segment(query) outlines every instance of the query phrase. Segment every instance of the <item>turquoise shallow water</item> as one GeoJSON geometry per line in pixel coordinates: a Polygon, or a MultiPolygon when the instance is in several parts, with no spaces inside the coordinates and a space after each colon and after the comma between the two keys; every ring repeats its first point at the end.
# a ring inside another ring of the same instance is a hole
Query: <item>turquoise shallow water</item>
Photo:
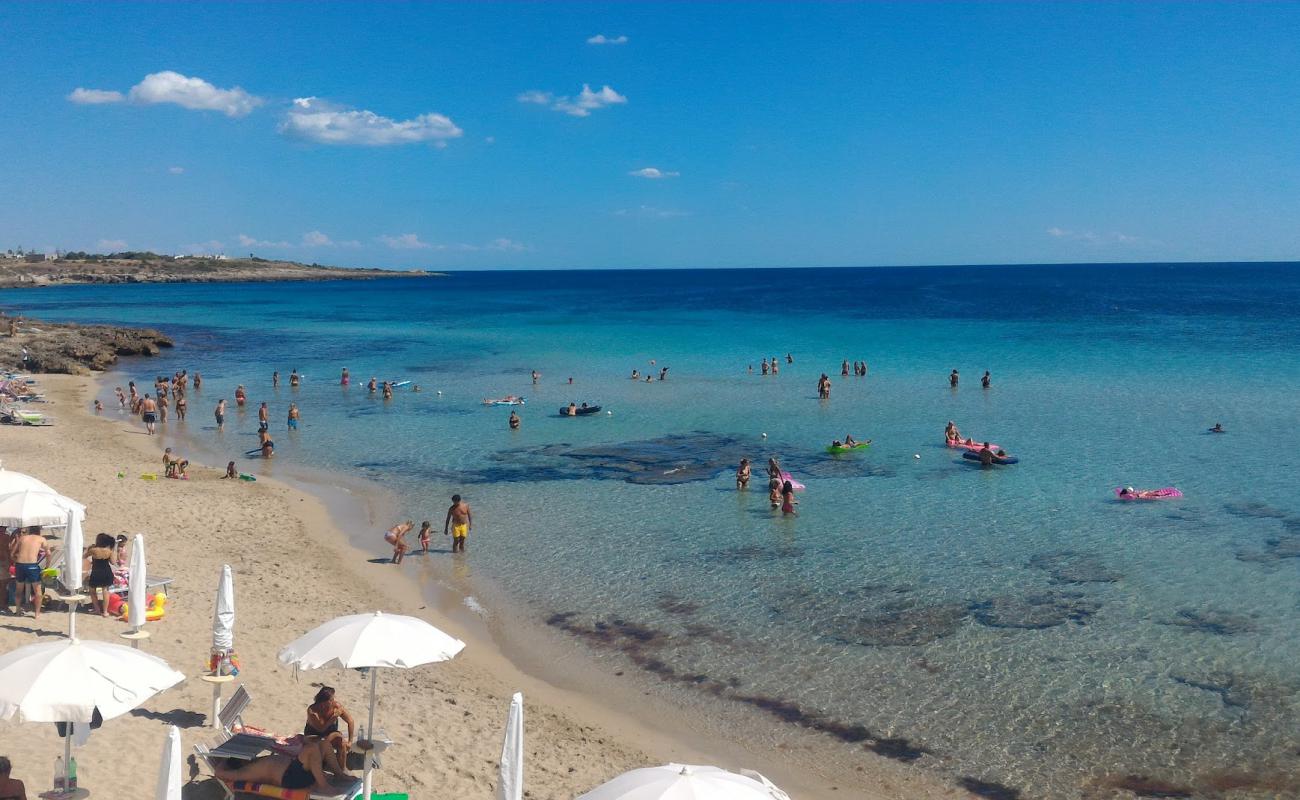
{"type": "MultiPolygon", "coordinates": [[[[1136,774],[1209,798],[1234,781],[1264,796],[1295,796],[1300,773],[1300,508],[1294,475],[1300,414],[1290,380],[1300,369],[1300,269],[1295,266],[1119,266],[1089,267],[484,274],[365,283],[60,288],[0,294],[0,302],[38,317],[154,324],[176,334],[177,351],[125,366],[137,382],[184,367],[205,376],[185,430],[206,449],[235,456],[255,443],[255,403],[271,403],[277,465],[302,464],[364,474],[394,489],[405,505],[393,515],[440,521],[449,494],[458,490],[475,505],[469,564],[533,619],[583,643],[609,671],[634,665],[671,695],[762,711],[774,742],[792,725],[814,728],[849,758],[872,751],[948,777],[1018,790],[1026,797],[1091,797],[1136,774]],[[761,464],[774,454],[805,484],[797,519],[771,515],[761,482],[737,494],[730,474],[740,453],[761,464]],[[981,471],[941,445],[946,420],[1021,457],[1018,467],[981,471]],[[1122,505],[1110,493],[1117,485],[1180,487],[1181,501],[1122,505]],[[210,407],[243,382],[251,407],[216,433],[210,407]],[[371,376],[411,379],[424,388],[384,402],[361,385],[371,376]],[[507,431],[507,409],[482,407],[481,397],[525,394],[522,431],[507,431]],[[846,432],[875,441],[868,451],[831,458],[823,447],[846,432]],[[571,400],[604,405],[613,415],[564,420],[555,411],[571,400]],[[670,377],[647,385],[626,378],[654,360],[670,377]],[[778,376],[758,376],[759,358],[791,352],[778,376]],[[303,409],[303,429],[284,431],[283,410],[291,399],[303,409]],[[840,378],[841,359],[869,361],[868,378],[840,378]],[[830,402],[816,400],[815,381],[824,370],[835,380],[830,402]],[[286,386],[291,368],[308,375],[298,391],[286,386]],[[351,368],[353,387],[337,386],[341,367],[351,368]],[[945,378],[955,366],[964,378],[955,392],[945,378]],[[1221,437],[1203,433],[1216,420],[1231,431],[1221,437]],[[992,370],[993,389],[979,389],[982,370],[992,370]]],[[[434,553],[421,568],[450,582],[464,575],[448,553],[434,553]]]]}

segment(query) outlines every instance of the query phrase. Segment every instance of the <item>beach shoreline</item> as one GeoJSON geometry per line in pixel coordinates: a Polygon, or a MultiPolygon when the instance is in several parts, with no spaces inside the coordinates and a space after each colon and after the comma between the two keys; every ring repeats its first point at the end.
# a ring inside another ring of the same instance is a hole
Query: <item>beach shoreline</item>
{"type": "MultiPolygon", "coordinates": [[[[310,533],[313,553],[301,555],[327,573],[340,572],[346,579],[333,584],[347,586],[338,613],[357,612],[370,605],[355,599],[361,596],[381,598],[377,605],[401,612],[409,608],[470,643],[465,652],[450,664],[381,677],[381,683],[415,685],[431,678],[442,690],[422,699],[443,713],[453,700],[486,734],[473,744],[494,759],[509,691],[524,690],[533,738],[546,735],[531,725],[538,718],[561,727],[564,733],[549,745],[566,754],[591,749],[582,759],[550,758],[540,752],[526,764],[529,789],[535,797],[571,797],[625,770],[670,760],[754,768],[765,772],[797,798],[845,796],[890,797],[898,790],[908,796],[952,796],[953,786],[939,786],[927,776],[880,761],[881,770],[831,776],[817,770],[798,768],[799,752],[784,755],[721,741],[703,731],[682,727],[683,716],[659,709],[635,709],[631,692],[607,685],[590,692],[599,670],[571,672],[568,681],[555,685],[556,670],[538,669],[545,648],[499,618],[485,618],[466,607],[463,595],[446,586],[421,585],[414,574],[391,575],[389,565],[370,563],[379,553],[377,532],[370,548],[357,535],[349,536],[341,528],[380,530],[379,509],[389,502],[380,486],[371,484],[359,495],[353,482],[346,496],[337,493],[338,485],[318,484],[314,493],[300,484],[263,479],[250,486],[241,482],[227,488],[275,495],[288,515],[284,521],[310,533]],[[473,682],[465,683],[460,675],[440,681],[441,672],[471,671],[473,682]],[[478,702],[467,707],[461,693],[472,684],[478,702]],[[343,503],[327,503],[320,498],[333,492],[343,503]],[[351,517],[339,513],[350,505],[351,517]]],[[[98,419],[89,411],[90,401],[101,390],[90,378],[42,377],[42,386],[54,402],[55,428],[25,430],[26,438],[51,435],[79,440],[81,453],[103,466],[129,460],[148,465],[155,462],[163,441],[142,436],[133,420],[108,412],[98,419]]],[[[210,607],[202,577],[185,572],[183,592],[176,601],[185,608],[155,627],[155,634],[186,623],[196,628],[183,638],[200,639],[187,648],[186,667],[173,660],[173,665],[194,677],[193,663],[206,653],[206,609],[210,607]]],[[[112,529],[95,519],[105,485],[98,479],[85,486],[57,477],[39,455],[17,448],[5,462],[9,467],[45,477],[59,489],[90,504],[87,530],[112,529]]],[[[276,648],[333,613],[258,635],[274,637],[276,644],[254,651],[240,643],[241,624],[236,622],[236,644],[251,682],[288,672],[272,665],[276,648]]],[[[421,748],[397,746],[390,755],[378,780],[418,785],[446,779],[427,758],[414,759],[421,748]]],[[[267,701],[271,693],[258,688],[254,724],[293,730],[294,700],[267,701]]],[[[192,680],[157,701],[193,712],[207,708],[207,686],[192,680]]],[[[145,489],[208,489],[221,471],[196,464],[189,482],[159,481],[145,489]]],[[[489,788],[496,768],[485,766],[461,777],[469,794],[489,788]]],[[[165,542],[151,546],[151,559],[160,559],[159,574],[166,574],[170,552],[183,544],[160,535],[165,542]]],[[[28,642],[21,624],[0,628],[0,642],[6,649],[28,642]]],[[[21,763],[53,751],[52,743],[42,747],[10,748],[21,763]]],[[[41,618],[42,630],[60,631],[67,615],[50,611],[41,618]]],[[[279,608],[269,611],[272,617],[292,616],[292,588],[288,597],[277,591],[279,608]]],[[[186,745],[206,739],[207,728],[186,729],[186,745]]],[[[137,467],[128,467],[124,485],[138,490],[152,482],[131,480],[137,467]]],[[[359,686],[347,691],[354,711],[364,704],[359,686]]],[[[299,680],[339,681],[327,672],[302,675],[299,680]]],[[[207,496],[203,503],[225,505],[235,498],[207,496]]],[[[247,588],[236,567],[237,603],[247,588]]],[[[132,731],[131,738],[148,737],[149,733],[132,731]]],[[[284,576],[283,585],[293,587],[292,576],[284,576]]],[[[566,660],[566,668],[573,668],[577,658],[566,660]]],[[[210,554],[213,570],[220,559],[210,554]]],[[[109,639],[98,631],[87,636],[109,639]]],[[[84,760],[96,763],[91,751],[84,760]]],[[[160,740],[161,727],[151,733],[160,740]]],[[[604,684],[617,682],[605,675],[604,684]]]]}

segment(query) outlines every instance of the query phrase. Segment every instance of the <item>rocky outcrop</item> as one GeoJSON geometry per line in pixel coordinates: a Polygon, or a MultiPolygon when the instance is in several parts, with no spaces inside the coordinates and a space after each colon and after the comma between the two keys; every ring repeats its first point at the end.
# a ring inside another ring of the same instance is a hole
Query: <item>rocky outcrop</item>
{"type": "Polygon", "coordinates": [[[156,330],[102,325],[80,325],[24,320],[16,336],[8,336],[8,320],[0,320],[0,365],[3,369],[27,373],[85,374],[108,369],[122,356],[157,356],[161,349],[174,346],[170,338],[156,330]]]}
{"type": "Polygon", "coordinates": [[[38,288],[43,286],[81,284],[196,283],[347,280],[441,275],[422,271],[398,271],[367,268],[344,268],[256,258],[242,259],[221,259],[188,257],[178,258],[154,256],[138,258],[118,258],[96,257],[90,260],[61,259],[32,263],[16,259],[0,258],[0,288],[38,288]]]}

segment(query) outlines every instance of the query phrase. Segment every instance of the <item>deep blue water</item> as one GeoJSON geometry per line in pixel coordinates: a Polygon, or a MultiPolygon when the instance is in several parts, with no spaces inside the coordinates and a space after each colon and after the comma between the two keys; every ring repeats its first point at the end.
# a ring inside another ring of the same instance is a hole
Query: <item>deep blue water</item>
{"type": "Polygon", "coordinates": [[[955,779],[969,777],[1022,789],[1027,797],[1087,797],[1134,773],[1200,788],[1224,770],[1274,782],[1261,796],[1293,795],[1300,775],[1300,506],[1295,483],[1300,347],[1300,264],[969,267],[885,269],[476,273],[359,283],[72,287],[0,293],[0,303],[36,317],[157,325],[177,337],[176,351],[126,366],[137,382],[184,367],[206,378],[180,437],[214,456],[234,458],[254,443],[256,402],[270,402],[280,471],[299,463],[367,475],[396,490],[404,504],[393,516],[439,521],[453,490],[473,502],[477,521],[467,562],[440,553],[418,563],[425,576],[458,585],[475,576],[489,613],[515,614],[578,639],[611,671],[639,666],[655,692],[725,714],[730,707],[780,709],[760,738],[778,743],[793,721],[819,729],[837,759],[867,759],[870,749],[955,779]],[[969,434],[995,441],[1022,458],[1016,467],[981,471],[941,445],[947,419],[969,434]],[[760,473],[772,454],[807,485],[795,518],[770,513],[760,473]],[[251,409],[216,433],[210,407],[242,382],[249,390],[251,409]],[[1113,487],[1179,486],[1185,499],[1144,505],[1115,502],[1113,487]],[[482,397],[527,395],[520,432],[506,429],[507,409],[482,406],[482,397]],[[363,389],[370,375],[421,384],[386,402],[363,389]],[[875,441],[868,451],[832,458],[824,446],[846,432],[875,441]],[[598,403],[613,414],[566,420],[555,412],[570,401],[598,403]],[[755,460],[754,487],[739,494],[730,475],[740,454],[755,460]],[[867,378],[839,377],[841,359],[868,361],[867,378]],[[287,402],[303,408],[303,429],[283,430],[287,402]],[[835,380],[830,401],[817,401],[814,383],[822,371],[835,380]],[[669,379],[646,384],[626,377],[667,365],[669,379]],[[780,356],[780,375],[759,376],[760,358],[780,356]],[[308,376],[298,391],[286,386],[291,368],[308,376]],[[956,392],[946,382],[953,367],[963,376],[956,392]],[[354,385],[337,385],[345,365],[354,385]],[[1204,433],[1217,420],[1229,434],[1204,433]]]}

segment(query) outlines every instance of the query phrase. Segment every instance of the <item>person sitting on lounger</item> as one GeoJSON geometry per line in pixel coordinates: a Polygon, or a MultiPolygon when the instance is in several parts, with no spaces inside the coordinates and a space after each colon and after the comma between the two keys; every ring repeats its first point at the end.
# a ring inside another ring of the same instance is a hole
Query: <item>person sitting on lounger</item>
{"type": "Polygon", "coordinates": [[[355,724],[353,719],[343,706],[335,700],[335,688],[324,686],[316,694],[313,702],[307,709],[307,715],[303,733],[307,737],[316,737],[328,744],[336,755],[338,763],[346,769],[347,757],[350,747],[355,741],[355,724]],[[348,730],[346,738],[339,730],[339,720],[346,723],[348,730]]]}
{"type": "Polygon", "coordinates": [[[231,782],[236,781],[274,785],[287,789],[307,789],[316,792],[333,794],[337,791],[326,778],[325,769],[336,775],[344,774],[333,751],[326,742],[308,740],[297,757],[284,754],[273,754],[246,761],[232,757],[213,764],[214,773],[219,780],[231,782]]]}

